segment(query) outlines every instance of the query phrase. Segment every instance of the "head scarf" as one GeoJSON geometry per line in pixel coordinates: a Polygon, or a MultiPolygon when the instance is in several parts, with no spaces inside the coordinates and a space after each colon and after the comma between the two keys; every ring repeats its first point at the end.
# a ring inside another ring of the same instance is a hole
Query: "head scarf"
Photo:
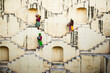
{"type": "Polygon", "coordinates": [[[39,33],[39,36],[41,36],[41,33],[39,33]]]}
{"type": "Polygon", "coordinates": [[[37,15],[34,16],[38,17],[38,13],[37,15]]]}
{"type": "Polygon", "coordinates": [[[40,16],[41,15],[38,15],[38,19],[40,16]]]}

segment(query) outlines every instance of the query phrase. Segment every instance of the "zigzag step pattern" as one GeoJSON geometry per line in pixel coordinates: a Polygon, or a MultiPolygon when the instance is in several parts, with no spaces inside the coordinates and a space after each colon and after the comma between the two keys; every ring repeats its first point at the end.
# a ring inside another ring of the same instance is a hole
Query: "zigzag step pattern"
{"type": "Polygon", "coordinates": [[[108,40],[104,40],[104,41],[99,44],[98,44],[92,48],[88,50],[80,50],[80,53],[107,53],[108,52],[109,54],[109,49],[108,51],[109,45],[109,41],[108,40]]]}

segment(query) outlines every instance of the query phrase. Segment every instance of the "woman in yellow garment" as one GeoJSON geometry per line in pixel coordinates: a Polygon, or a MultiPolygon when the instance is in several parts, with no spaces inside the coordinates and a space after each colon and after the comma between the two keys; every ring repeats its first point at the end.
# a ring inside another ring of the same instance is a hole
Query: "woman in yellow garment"
{"type": "Polygon", "coordinates": [[[74,27],[75,26],[71,25],[71,31],[74,31],[74,27]]]}
{"type": "Polygon", "coordinates": [[[70,44],[73,45],[74,33],[74,21],[71,19],[69,23],[66,25],[69,26],[69,31],[71,35],[70,44]]]}
{"type": "Polygon", "coordinates": [[[73,27],[74,21],[71,19],[69,23],[66,25],[69,26],[69,32],[75,31],[74,30],[74,25],[73,27]]]}
{"type": "Polygon", "coordinates": [[[78,29],[78,27],[74,28],[74,22],[71,18],[70,26],[71,28],[71,32],[75,30],[76,29],[78,29]]]}
{"type": "Polygon", "coordinates": [[[74,22],[71,18],[70,25],[71,30],[70,28],[71,32],[74,31],[74,25],[73,27],[74,23],[74,22]]]}

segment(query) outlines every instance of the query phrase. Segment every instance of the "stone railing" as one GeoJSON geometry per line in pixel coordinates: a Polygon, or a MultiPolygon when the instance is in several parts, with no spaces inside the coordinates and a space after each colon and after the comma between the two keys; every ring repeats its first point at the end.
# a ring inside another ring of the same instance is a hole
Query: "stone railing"
{"type": "Polygon", "coordinates": [[[70,41],[71,46],[77,47],[78,43],[78,32],[79,31],[75,30],[71,32],[71,36],[70,41]]]}

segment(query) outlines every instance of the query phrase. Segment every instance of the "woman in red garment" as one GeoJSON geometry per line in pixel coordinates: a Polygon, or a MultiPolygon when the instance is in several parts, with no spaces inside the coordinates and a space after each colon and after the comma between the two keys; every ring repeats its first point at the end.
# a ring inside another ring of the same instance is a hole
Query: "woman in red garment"
{"type": "Polygon", "coordinates": [[[38,42],[38,47],[37,48],[39,49],[43,47],[42,38],[42,36],[40,32],[38,38],[37,36],[38,42]]]}
{"type": "Polygon", "coordinates": [[[40,26],[40,24],[41,16],[37,14],[36,17],[36,21],[35,28],[36,26],[38,30],[40,26]]]}

